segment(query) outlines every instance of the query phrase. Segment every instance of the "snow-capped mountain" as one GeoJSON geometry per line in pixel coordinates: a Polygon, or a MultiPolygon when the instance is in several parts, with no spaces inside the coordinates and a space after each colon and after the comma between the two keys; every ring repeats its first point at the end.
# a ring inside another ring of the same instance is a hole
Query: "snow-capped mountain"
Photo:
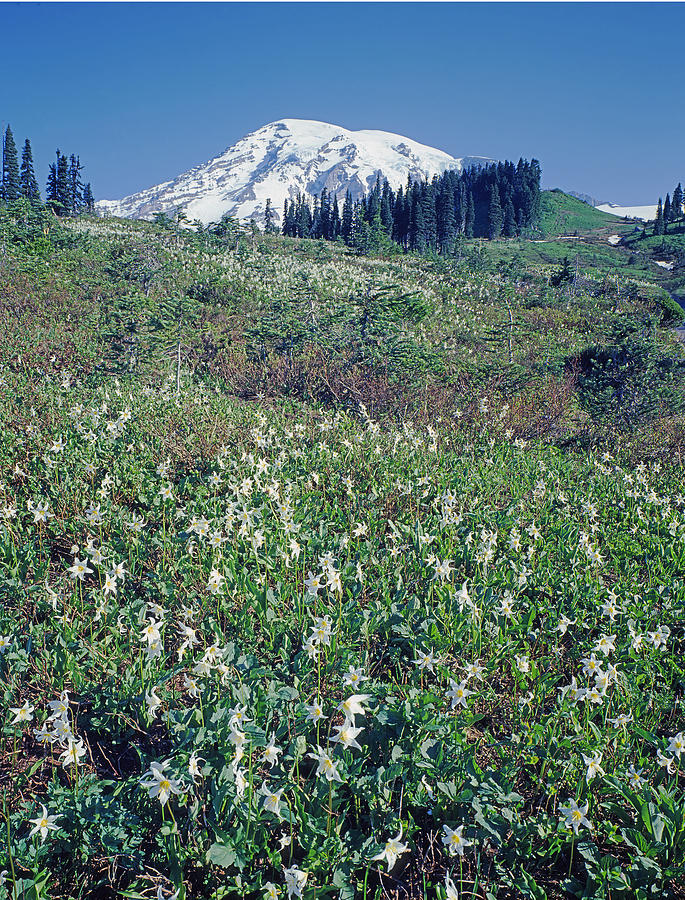
{"type": "Polygon", "coordinates": [[[101,213],[124,217],[152,218],[156,212],[174,213],[180,208],[189,220],[218,221],[225,213],[243,219],[255,218],[261,226],[267,198],[271,199],[275,223],[281,220],[284,201],[302,192],[311,196],[326,188],[330,195],[337,195],[341,204],[347,189],[356,198],[372,189],[379,173],[395,189],[406,183],[408,175],[414,180],[493,161],[483,157],[455,158],[444,152],[392,133],[370,130],[353,131],[323,122],[295,119],[281,119],[252,132],[209,162],[192,169],[174,179],[118,200],[103,200],[96,205],[101,213]]]}

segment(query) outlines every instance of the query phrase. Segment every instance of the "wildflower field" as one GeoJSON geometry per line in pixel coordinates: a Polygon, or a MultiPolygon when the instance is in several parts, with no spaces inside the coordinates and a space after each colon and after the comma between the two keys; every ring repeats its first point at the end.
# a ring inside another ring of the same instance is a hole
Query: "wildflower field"
{"type": "Polygon", "coordinates": [[[545,307],[525,303],[525,290],[540,298],[541,282],[494,272],[391,273],[413,292],[402,301],[382,288],[396,260],[287,261],[298,251],[194,247],[190,238],[161,233],[149,245],[166,267],[151,290],[112,269],[118,238],[93,238],[98,229],[125,230],[126,224],[64,226],[45,243],[14,223],[1,282],[4,300],[0,412],[0,688],[2,692],[0,897],[19,898],[481,898],[548,897],[675,898],[684,896],[685,824],[685,481],[679,459],[678,353],[649,290],[622,298],[548,291],[545,307]],[[637,390],[629,407],[608,400],[598,413],[554,362],[601,339],[603,324],[652,315],[652,341],[673,355],[673,391],[658,409],[637,390]],[[163,321],[163,302],[173,282],[186,299],[204,285],[199,311],[163,321]],[[357,356],[338,370],[335,343],[348,328],[357,356]],[[493,340],[492,324],[517,315],[516,339],[493,340]],[[337,306],[311,280],[324,269],[340,293],[337,306]],[[188,271],[204,252],[199,267],[222,265],[226,282],[188,271]],[[264,306],[268,292],[291,291],[298,304],[264,306]],[[141,312],[157,303],[162,343],[141,312]],[[578,328],[549,329],[554,316],[578,328]],[[311,328],[327,335],[312,351],[311,328]],[[486,355],[494,381],[483,382],[486,355]],[[234,346],[219,344],[232,327],[234,346]]]}

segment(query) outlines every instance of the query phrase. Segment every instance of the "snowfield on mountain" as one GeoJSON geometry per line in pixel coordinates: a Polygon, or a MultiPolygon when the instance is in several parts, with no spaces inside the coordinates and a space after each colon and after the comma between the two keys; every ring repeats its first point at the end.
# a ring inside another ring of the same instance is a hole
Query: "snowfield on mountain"
{"type": "Polygon", "coordinates": [[[301,192],[312,197],[324,188],[342,201],[347,190],[356,199],[369,191],[380,174],[395,189],[407,182],[439,175],[451,168],[460,172],[463,168],[494,161],[484,157],[467,156],[458,158],[400,135],[374,130],[351,131],[336,125],[311,120],[281,119],[252,132],[214,158],[168,181],[118,200],[103,200],[96,205],[102,214],[150,220],[156,212],[175,213],[180,207],[189,220],[218,221],[225,213],[243,220],[254,218],[262,224],[267,197],[271,200],[275,222],[280,223],[285,198],[293,199],[301,192]]]}

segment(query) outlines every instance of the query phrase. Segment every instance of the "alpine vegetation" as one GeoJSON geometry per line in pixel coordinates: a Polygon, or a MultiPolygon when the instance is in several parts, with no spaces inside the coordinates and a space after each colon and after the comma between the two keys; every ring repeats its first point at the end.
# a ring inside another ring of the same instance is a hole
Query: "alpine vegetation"
{"type": "Polygon", "coordinates": [[[154,224],[80,216],[59,218],[25,198],[0,206],[3,255],[0,277],[0,623],[2,827],[0,897],[277,898],[473,898],[554,897],[673,898],[681,888],[685,856],[684,715],[685,482],[681,462],[683,427],[682,357],[661,287],[638,274],[617,286],[599,267],[495,258],[504,241],[472,242],[448,257],[355,254],[343,244],[263,234],[226,217],[214,228],[182,229],[179,217],[154,224]]]}

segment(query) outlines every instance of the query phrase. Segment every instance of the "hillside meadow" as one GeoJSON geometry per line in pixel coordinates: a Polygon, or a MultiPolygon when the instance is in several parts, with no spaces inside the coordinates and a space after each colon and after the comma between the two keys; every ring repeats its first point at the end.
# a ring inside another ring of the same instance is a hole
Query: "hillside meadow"
{"type": "Polygon", "coordinates": [[[232,225],[221,234],[89,217],[61,221],[21,204],[0,210],[0,646],[2,827],[0,897],[18,898],[481,898],[672,898],[684,895],[685,487],[683,473],[683,349],[673,332],[680,310],[646,270],[615,275],[615,265],[546,261],[513,252],[514,242],[468,242],[454,258],[358,257],[337,244],[266,236],[232,225]]]}

